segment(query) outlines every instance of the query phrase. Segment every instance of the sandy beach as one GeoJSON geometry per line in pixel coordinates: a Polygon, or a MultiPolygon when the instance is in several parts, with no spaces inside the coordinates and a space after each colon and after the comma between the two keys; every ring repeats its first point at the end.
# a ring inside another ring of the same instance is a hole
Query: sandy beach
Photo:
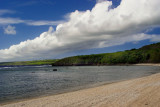
{"type": "Polygon", "coordinates": [[[134,79],[110,84],[97,87],[93,88],[86,89],[73,92],[66,93],[57,95],[28,100],[20,102],[8,104],[0,107],[160,107],[160,72],[159,74],[155,74],[150,76],[134,79]]]}
{"type": "Polygon", "coordinates": [[[138,66],[160,66],[160,63],[141,63],[137,64],[133,64],[135,65],[138,66]]]}

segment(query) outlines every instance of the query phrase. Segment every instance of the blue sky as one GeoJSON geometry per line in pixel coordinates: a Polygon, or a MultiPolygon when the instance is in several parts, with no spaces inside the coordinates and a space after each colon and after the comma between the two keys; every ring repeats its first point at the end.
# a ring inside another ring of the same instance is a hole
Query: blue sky
{"type": "MultiPolygon", "coordinates": [[[[11,11],[11,13],[7,13],[0,16],[6,18],[6,17],[13,18],[18,18],[24,20],[30,20],[37,21],[41,20],[48,21],[56,21],[65,20],[65,15],[76,10],[84,11],[88,9],[90,9],[95,5],[96,1],[82,0],[70,0],[68,3],[68,0],[1,0],[0,3],[0,10],[7,10],[11,11]]],[[[30,26],[23,24],[25,23],[21,23],[19,24],[11,24],[1,25],[0,32],[0,44],[1,42],[0,49],[2,49],[9,48],[11,45],[21,43],[19,42],[24,41],[28,39],[33,39],[41,34],[42,32],[47,31],[50,25],[34,26],[30,26]],[[14,35],[10,35],[4,34],[3,27],[9,26],[7,25],[12,25],[16,27],[16,34],[14,35]]],[[[51,25],[55,28],[57,26],[55,25],[51,25]]]]}
{"type": "Polygon", "coordinates": [[[78,55],[100,53],[113,52],[125,50],[133,48],[138,48],[145,45],[158,42],[160,41],[160,9],[158,5],[159,1],[157,0],[129,0],[131,1],[123,0],[84,0],[1,0],[0,3],[0,56],[1,54],[0,62],[7,61],[33,60],[44,59],[57,58],[61,58],[74,55],[78,55]],[[154,13],[153,15],[150,13],[154,13]]]}
{"type": "MultiPolygon", "coordinates": [[[[1,17],[6,17],[17,18],[25,20],[32,20],[37,21],[41,20],[50,21],[55,20],[53,21],[65,20],[65,15],[68,13],[75,11],[76,9],[81,10],[83,11],[87,9],[91,9],[94,6],[95,2],[93,2],[85,0],[70,0],[70,2],[69,2],[66,0],[1,0],[0,3],[0,9],[2,10],[6,10],[13,11],[13,14],[12,12],[7,14],[1,15],[1,17]]],[[[9,24],[3,25],[1,25],[0,32],[0,43],[1,43],[0,47],[1,49],[8,48],[12,45],[15,44],[17,44],[28,39],[33,39],[41,34],[42,32],[47,31],[50,25],[36,26],[28,26],[22,23],[18,24],[11,24],[16,27],[16,31],[17,31],[16,35],[8,35],[3,33],[3,27],[9,26],[7,25],[9,24]]],[[[54,27],[55,27],[55,25],[51,25],[54,27]]]]}

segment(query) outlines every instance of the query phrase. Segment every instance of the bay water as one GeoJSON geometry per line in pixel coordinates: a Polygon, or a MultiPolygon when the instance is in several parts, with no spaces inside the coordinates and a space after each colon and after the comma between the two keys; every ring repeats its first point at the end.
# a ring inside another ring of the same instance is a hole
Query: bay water
{"type": "Polygon", "coordinates": [[[77,66],[63,67],[41,66],[21,66],[17,67],[0,67],[0,103],[10,102],[14,101],[18,101],[26,99],[39,97],[44,96],[53,95],[66,92],[92,87],[113,82],[137,78],[150,75],[156,73],[160,73],[160,67],[152,66],[77,66]],[[57,69],[57,71],[53,71],[53,69],[57,69]]]}

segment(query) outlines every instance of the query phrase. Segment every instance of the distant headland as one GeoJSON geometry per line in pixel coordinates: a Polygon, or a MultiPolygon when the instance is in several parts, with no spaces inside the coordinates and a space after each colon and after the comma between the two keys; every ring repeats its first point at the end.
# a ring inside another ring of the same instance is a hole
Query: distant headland
{"type": "Polygon", "coordinates": [[[147,63],[160,63],[160,42],[153,44],[144,46],[138,49],[134,49],[128,50],[112,53],[95,54],[91,55],[85,55],[69,57],[58,60],[54,63],[51,65],[56,66],[84,66],[91,65],[95,66],[104,65],[128,65],[132,64],[147,63]]]}

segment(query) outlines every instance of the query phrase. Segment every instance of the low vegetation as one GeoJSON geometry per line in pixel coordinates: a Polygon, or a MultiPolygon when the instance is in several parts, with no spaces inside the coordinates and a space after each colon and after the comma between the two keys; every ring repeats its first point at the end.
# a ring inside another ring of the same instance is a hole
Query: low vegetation
{"type": "Polygon", "coordinates": [[[28,65],[50,65],[55,62],[58,61],[54,59],[52,60],[39,60],[31,61],[27,61],[13,62],[6,62],[0,63],[0,66],[15,66],[28,65]]]}

